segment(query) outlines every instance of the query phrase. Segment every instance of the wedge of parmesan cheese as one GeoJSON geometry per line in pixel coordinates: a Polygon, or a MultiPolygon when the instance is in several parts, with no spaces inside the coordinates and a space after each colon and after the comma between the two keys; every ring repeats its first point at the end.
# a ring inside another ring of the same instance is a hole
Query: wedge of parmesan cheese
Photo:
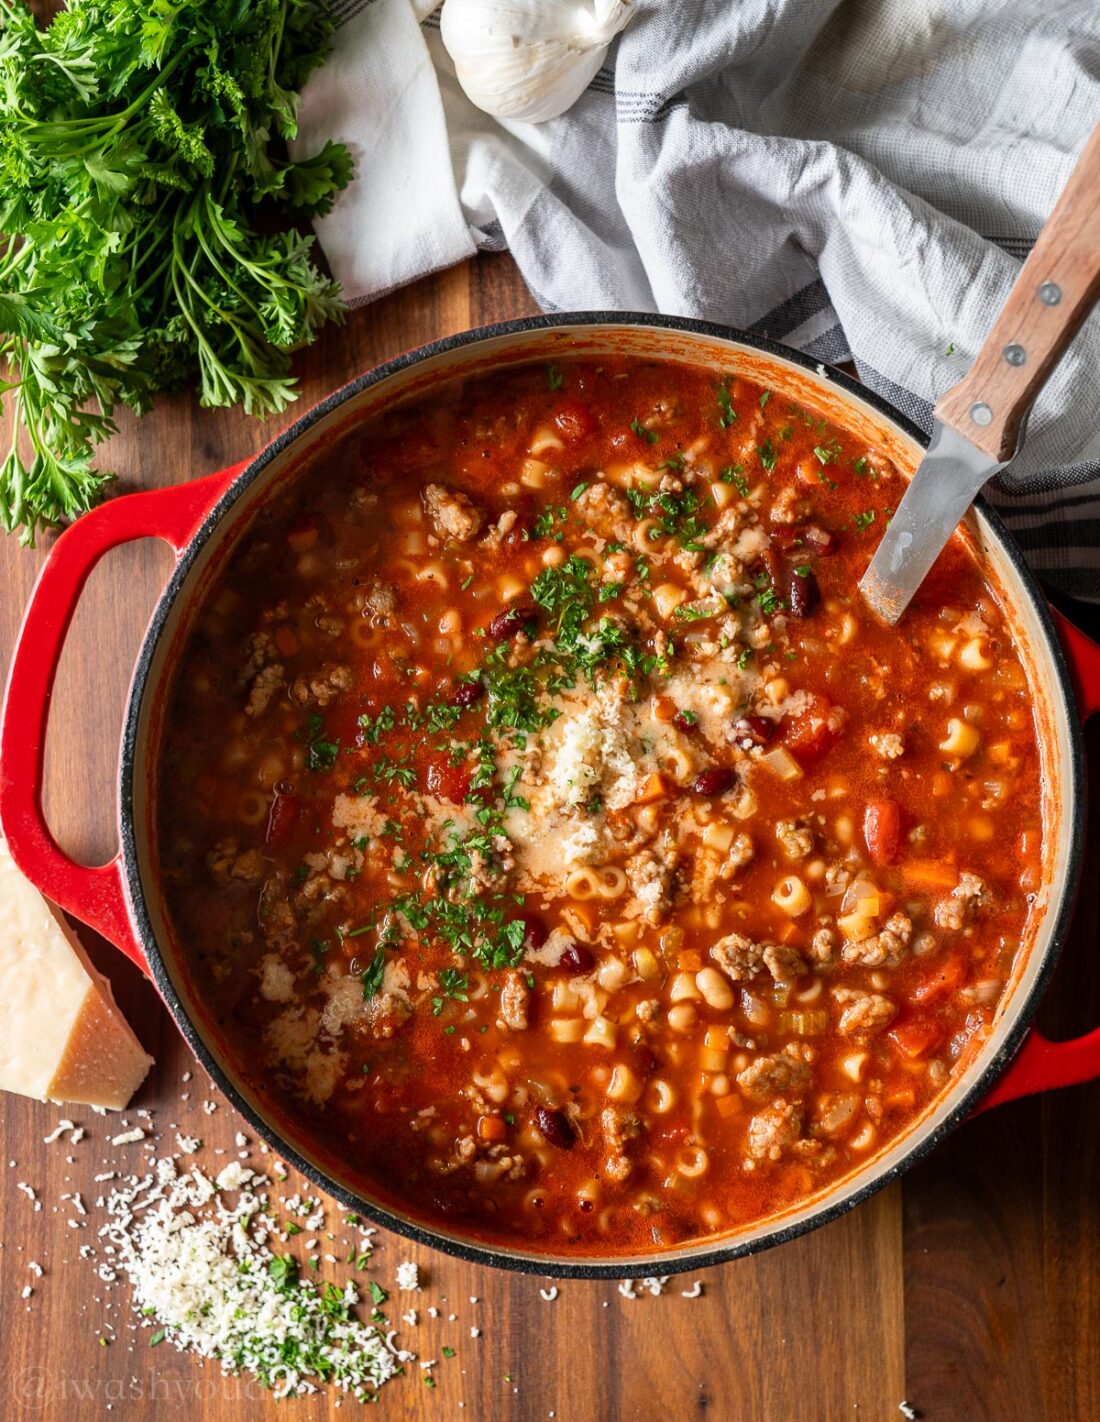
{"type": "Polygon", "coordinates": [[[153,1064],[115,1005],[109,982],[96,971],[60,913],[53,909],[16,867],[5,841],[0,838],[0,973],[4,986],[0,998],[0,1088],[38,1099],[124,1109],[153,1064]]]}

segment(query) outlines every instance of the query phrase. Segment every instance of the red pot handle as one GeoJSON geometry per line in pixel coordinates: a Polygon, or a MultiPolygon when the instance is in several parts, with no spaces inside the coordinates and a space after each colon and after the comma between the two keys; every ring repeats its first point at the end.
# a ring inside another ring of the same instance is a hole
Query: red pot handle
{"type": "MultiPolygon", "coordinates": [[[[1000,1080],[978,1108],[979,1112],[1011,1100],[1060,1087],[1083,1083],[1100,1077],[1100,1027],[1076,1039],[1053,1042],[1032,1027],[1017,1055],[1000,1080]]],[[[1082,722],[1100,710],[1100,647],[1056,610],[1051,609],[1069,664],[1082,722]]]]}
{"type": "Polygon", "coordinates": [[[120,853],[103,866],[82,866],[67,856],[53,838],[42,813],[42,786],[47,725],[57,666],[75,608],[91,570],[110,549],[139,538],[157,537],[172,545],[178,559],[213,504],[246,465],[247,461],[199,480],[161,490],[124,496],[104,503],[76,521],[58,539],[42,567],[28,605],[12,659],[0,723],[0,826],[15,862],[42,893],[115,944],[145,972],[149,970],[130,921],[120,853]]]}

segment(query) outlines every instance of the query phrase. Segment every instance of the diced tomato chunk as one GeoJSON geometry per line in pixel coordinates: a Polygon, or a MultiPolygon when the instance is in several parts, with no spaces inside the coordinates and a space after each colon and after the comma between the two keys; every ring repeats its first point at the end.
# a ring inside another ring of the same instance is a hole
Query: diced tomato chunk
{"type": "Polygon", "coordinates": [[[573,441],[582,439],[593,433],[596,427],[595,419],[589,407],[579,402],[572,401],[561,406],[553,418],[553,422],[560,434],[568,440],[573,441]]]}
{"type": "Polygon", "coordinates": [[[440,796],[457,804],[464,802],[470,790],[471,778],[471,771],[465,764],[453,765],[448,757],[434,757],[428,761],[425,772],[425,782],[427,793],[440,796]]]}
{"type": "Polygon", "coordinates": [[[914,1060],[924,1056],[936,1046],[943,1039],[943,1027],[927,1017],[913,1016],[899,1023],[890,1029],[887,1035],[904,1057],[914,1060]]]}
{"type": "Polygon", "coordinates": [[[897,803],[888,799],[869,802],[864,809],[863,832],[869,856],[876,866],[890,865],[896,857],[900,842],[901,814],[897,803]]]}
{"type": "Polygon", "coordinates": [[[832,746],[839,736],[838,720],[831,714],[833,709],[825,699],[813,694],[805,710],[792,717],[785,717],[781,723],[781,738],[790,750],[796,753],[800,759],[813,759],[821,755],[832,746]]]}
{"type": "Polygon", "coordinates": [[[285,843],[291,836],[297,823],[300,809],[300,802],[296,796],[291,793],[276,793],[269,811],[265,837],[267,845],[276,845],[285,843]]]}
{"type": "Polygon", "coordinates": [[[963,953],[952,953],[941,960],[929,969],[927,976],[911,993],[912,1000],[924,1004],[932,1002],[952,992],[961,984],[967,973],[968,961],[963,953]]]}

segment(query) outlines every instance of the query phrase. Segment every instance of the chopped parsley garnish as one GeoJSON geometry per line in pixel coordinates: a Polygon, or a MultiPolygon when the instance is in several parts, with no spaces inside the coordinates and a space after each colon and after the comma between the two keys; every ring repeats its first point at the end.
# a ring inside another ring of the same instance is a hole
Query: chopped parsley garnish
{"type": "Polygon", "coordinates": [[[737,413],[733,405],[729,390],[729,379],[728,377],[719,384],[717,397],[720,409],[719,422],[719,427],[723,429],[728,428],[736,421],[737,413]]]}
{"type": "Polygon", "coordinates": [[[796,575],[802,578],[808,577],[812,571],[808,564],[802,564],[800,565],[796,565],[793,570],[796,575]]]}
{"type": "Polygon", "coordinates": [[[416,774],[410,762],[409,755],[398,761],[389,756],[383,755],[376,758],[371,768],[376,780],[398,785],[405,790],[411,790],[416,784],[416,774]]]}
{"type": "Polygon", "coordinates": [[[377,995],[382,986],[386,957],[386,944],[380,943],[377,947],[373,958],[369,966],[360,974],[363,987],[363,999],[370,999],[377,995]]]}
{"type": "Polygon", "coordinates": [[[685,457],[682,452],[678,452],[657,466],[658,470],[668,470],[679,472],[685,468],[685,457]]]}
{"type": "Polygon", "coordinates": [[[765,408],[771,397],[772,392],[768,389],[764,389],[759,398],[759,404],[760,408],[765,408]]]}
{"type": "Polygon", "coordinates": [[[675,608],[674,617],[680,620],[691,621],[706,619],[715,615],[714,609],[682,604],[675,608]]]}
{"type": "Polygon", "coordinates": [[[447,998],[464,1003],[468,1001],[469,975],[452,968],[443,968],[438,975],[442,995],[431,997],[432,1014],[437,1017],[441,1014],[447,998]]]}
{"type": "Polygon", "coordinates": [[[724,466],[719,475],[721,481],[735,486],[743,497],[748,496],[749,486],[743,475],[743,467],[740,463],[724,466]]]}
{"type": "Polygon", "coordinates": [[[598,599],[600,603],[611,601],[620,595],[625,585],[623,582],[611,582],[601,584],[599,590],[598,599]]]}
{"type": "Polygon", "coordinates": [[[386,1290],[376,1281],[372,1280],[369,1285],[369,1292],[373,1303],[378,1307],[387,1301],[389,1296],[386,1290]]]}
{"type": "Polygon", "coordinates": [[[656,443],[658,439],[657,432],[646,428],[636,416],[630,423],[630,429],[640,438],[644,439],[647,443],[652,444],[656,443]]]}
{"type": "Polygon", "coordinates": [[[395,725],[395,714],[393,706],[385,705],[374,718],[366,713],[359,716],[358,723],[362,731],[361,739],[368,744],[377,744],[381,736],[392,731],[395,725]]]}
{"type": "Polygon", "coordinates": [[[834,441],[831,445],[823,445],[819,444],[814,447],[813,452],[818,461],[824,466],[836,461],[839,455],[840,449],[838,444],[834,441]]]}
{"type": "Polygon", "coordinates": [[[576,501],[590,486],[590,481],[584,481],[577,484],[571,492],[570,497],[571,501],[576,501]]]}
{"type": "Polygon", "coordinates": [[[291,1256],[274,1256],[268,1266],[268,1273],[278,1291],[287,1294],[297,1287],[299,1280],[299,1268],[297,1260],[291,1256]]]}
{"type": "Polygon", "coordinates": [[[762,613],[767,616],[783,609],[786,605],[777,595],[774,588],[769,585],[758,596],[758,600],[762,613]]]}
{"type": "Polygon", "coordinates": [[[774,469],[777,461],[777,457],[772,442],[769,437],[762,446],[758,447],[757,454],[764,469],[770,472],[774,469]]]}
{"type": "Polygon", "coordinates": [[[693,711],[683,708],[678,711],[677,715],[683,722],[689,725],[696,725],[698,722],[698,717],[693,711]]]}
{"type": "Polygon", "coordinates": [[[875,512],[872,508],[858,513],[854,516],[852,521],[855,528],[859,530],[864,530],[870,527],[875,519],[875,512]]]}
{"type": "Polygon", "coordinates": [[[549,507],[536,517],[531,529],[531,537],[538,539],[551,538],[555,541],[559,542],[563,541],[564,533],[559,529],[555,530],[555,523],[567,519],[567,509],[563,507],[556,508],[549,507]]]}
{"type": "Polygon", "coordinates": [[[551,363],[546,366],[547,387],[551,391],[557,391],[563,386],[563,377],[557,366],[551,363]]]}
{"type": "Polygon", "coordinates": [[[466,591],[473,583],[475,575],[472,572],[460,585],[460,590],[466,591]]]}
{"type": "Polygon", "coordinates": [[[737,665],[739,669],[743,671],[747,669],[753,659],[754,653],[752,648],[747,647],[742,650],[737,659],[737,665]]]}
{"type": "Polygon", "coordinates": [[[306,766],[310,772],[321,772],[330,771],[335,764],[340,748],[339,740],[326,740],[322,716],[315,713],[310,716],[308,722],[306,766]]]}
{"type": "Polygon", "coordinates": [[[655,518],[661,534],[679,539],[684,549],[690,551],[702,551],[701,540],[709,528],[698,516],[702,503],[694,489],[688,489],[679,494],[667,490],[655,492],[632,488],[625,492],[635,518],[655,518]]]}

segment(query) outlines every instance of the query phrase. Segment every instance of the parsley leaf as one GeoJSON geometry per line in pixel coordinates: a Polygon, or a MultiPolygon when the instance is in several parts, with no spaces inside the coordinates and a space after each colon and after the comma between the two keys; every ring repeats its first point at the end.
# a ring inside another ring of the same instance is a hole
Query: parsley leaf
{"type": "Polygon", "coordinates": [[[386,957],[386,948],[384,943],[379,943],[370,964],[360,975],[363,988],[363,999],[370,999],[377,995],[382,986],[386,957]]]}
{"type": "Polygon", "coordinates": [[[719,422],[719,427],[725,429],[732,425],[737,417],[737,412],[733,405],[729,390],[729,377],[720,383],[718,390],[718,400],[720,409],[719,422]]]}
{"type": "Polygon", "coordinates": [[[313,713],[308,720],[306,765],[308,770],[315,773],[329,771],[334,767],[340,748],[340,741],[326,739],[322,716],[313,713]]]}
{"type": "Polygon", "coordinates": [[[742,497],[747,497],[749,490],[749,485],[743,474],[743,466],[738,463],[726,466],[721,471],[719,477],[722,482],[735,485],[742,497]]]}
{"type": "Polygon", "coordinates": [[[349,150],[335,142],[297,160],[287,158],[285,142],[296,134],[297,89],[327,54],[333,21],[320,0],[173,0],[141,5],[133,0],[71,0],[49,25],[38,28],[20,6],[3,6],[3,78],[0,93],[0,360],[13,374],[4,386],[13,438],[0,464],[0,526],[32,543],[37,529],[76,517],[99,501],[112,474],[96,464],[96,447],[114,431],[114,412],[121,404],[143,413],[158,392],[194,384],[205,407],[241,405],[248,414],[280,413],[296,396],[288,352],[311,341],[320,326],[343,315],[339,288],[312,260],[312,239],[294,226],[298,219],[325,212],[352,174],[349,150]]]}

